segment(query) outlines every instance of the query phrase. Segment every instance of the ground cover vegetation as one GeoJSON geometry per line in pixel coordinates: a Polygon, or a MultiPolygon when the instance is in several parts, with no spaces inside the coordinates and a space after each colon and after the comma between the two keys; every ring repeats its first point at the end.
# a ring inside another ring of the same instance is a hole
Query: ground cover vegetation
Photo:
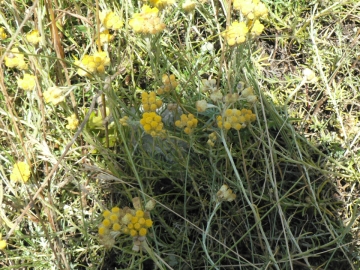
{"type": "Polygon", "coordinates": [[[3,0],[0,4],[0,154],[0,269],[359,269],[359,146],[360,142],[359,115],[360,4],[356,1],[184,0],[117,1],[101,0],[45,0],[41,1],[3,0]]]}

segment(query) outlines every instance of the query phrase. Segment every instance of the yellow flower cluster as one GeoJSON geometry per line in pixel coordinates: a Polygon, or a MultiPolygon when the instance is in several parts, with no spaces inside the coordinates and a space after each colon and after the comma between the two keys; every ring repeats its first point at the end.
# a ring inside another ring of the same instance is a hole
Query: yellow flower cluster
{"type": "Polygon", "coordinates": [[[101,214],[104,218],[99,227],[98,228],[98,233],[100,237],[100,241],[107,247],[111,247],[115,242],[114,238],[121,233],[129,235],[133,237],[133,251],[139,251],[141,244],[146,238],[145,238],[148,233],[148,229],[152,227],[153,223],[149,212],[153,209],[155,205],[155,200],[148,201],[145,207],[145,211],[141,209],[141,205],[140,199],[137,197],[133,199],[133,204],[135,209],[130,209],[129,207],[125,207],[122,209],[118,207],[114,207],[110,210],[106,210],[101,214]]]}
{"type": "Polygon", "coordinates": [[[220,189],[217,193],[217,197],[219,201],[227,201],[231,202],[232,201],[236,198],[236,194],[234,194],[232,190],[226,185],[222,185],[220,189]]]}
{"type": "Polygon", "coordinates": [[[224,100],[226,104],[230,104],[234,103],[239,100],[239,94],[237,93],[230,93],[226,95],[225,94],[224,100]]]}
{"type": "Polygon", "coordinates": [[[165,8],[170,5],[174,4],[175,1],[173,0],[150,0],[151,5],[159,9],[160,10],[161,10],[165,8]]]}
{"type": "Polygon", "coordinates": [[[164,129],[163,131],[163,125],[161,116],[158,115],[154,112],[145,112],[143,115],[142,120],[141,118],[140,123],[143,127],[145,132],[149,134],[153,137],[164,135],[165,131],[164,129]]]}
{"type": "Polygon", "coordinates": [[[209,134],[209,140],[208,138],[207,144],[211,146],[212,147],[214,146],[215,142],[217,139],[217,134],[215,132],[211,132],[213,133],[209,134]]]}
{"type": "Polygon", "coordinates": [[[210,79],[202,79],[202,92],[213,92],[218,91],[216,83],[216,79],[212,79],[208,78],[210,79]]]}
{"type": "Polygon", "coordinates": [[[100,34],[100,44],[102,45],[110,43],[114,38],[114,36],[110,34],[109,30],[107,29],[103,31],[100,34]]]}
{"type": "Polygon", "coordinates": [[[6,240],[2,240],[2,236],[0,233],[0,250],[4,250],[5,249],[7,245],[6,240]]]}
{"type": "Polygon", "coordinates": [[[37,30],[32,30],[31,32],[26,35],[26,40],[30,43],[34,45],[38,44],[40,42],[41,38],[39,34],[39,31],[37,30]]]}
{"type": "Polygon", "coordinates": [[[217,124],[219,128],[224,128],[227,130],[231,130],[229,129],[234,128],[235,130],[239,130],[246,127],[248,123],[252,122],[256,120],[256,115],[251,112],[253,111],[246,109],[239,110],[237,109],[227,109],[224,114],[224,119],[222,116],[218,116],[217,119],[217,124]]]}
{"type": "Polygon", "coordinates": [[[5,57],[5,65],[10,68],[17,68],[21,70],[24,70],[28,68],[24,58],[24,55],[20,53],[19,52],[18,48],[13,48],[5,57]]]}
{"type": "Polygon", "coordinates": [[[252,24],[251,30],[251,34],[253,34],[255,36],[260,36],[262,32],[264,29],[264,25],[260,23],[260,21],[259,20],[255,20],[252,24]]]}
{"type": "Polygon", "coordinates": [[[268,11],[265,5],[258,0],[233,0],[233,6],[235,10],[239,10],[243,15],[246,19],[247,23],[245,22],[240,22],[236,21],[231,24],[227,30],[222,33],[222,37],[223,36],[227,42],[229,46],[233,46],[242,43],[246,41],[246,37],[249,32],[254,36],[259,36],[264,29],[264,25],[260,23],[259,19],[268,17],[268,11]]]}
{"type": "Polygon", "coordinates": [[[17,81],[19,88],[29,91],[34,89],[36,84],[36,77],[32,75],[28,74],[25,73],[23,79],[20,79],[20,77],[17,81]]]}
{"type": "Polygon", "coordinates": [[[0,40],[6,39],[7,37],[7,35],[5,31],[1,26],[0,29],[0,40]]]}
{"type": "Polygon", "coordinates": [[[168,93],[173,90],[178,86],[178,82],[177,82],[175,77],[173,74],[169,75],[168,74],[164,74],[162,77],[162,81],[164,85],[160,87],[157,91],[157,94],[162,95],[160,94],[168,93]]]}
{"type": "Polygon", "coordinates": [[[188,13],[192,12],[195,8],[196,6],[196,2],[190,0],[186,0],[182,5],[182,9],[186,12],[188,13]]]}
{"type": "Polygon", "coordinates": [[[180,120],[177,120],[174,125],[180,128],[184,128],[184,132],[189,135],[190,134],[192,133],[195,128],[196,128],[198,123],[198,119],[195,118],[193,114],[189,114],[187,115],[183,114],[180,116],[180,120]]]}
{"type": "Polygon", "coordinates": [[[202,112],[206,111],[207,107],[208,109],[208,104],[206,100],[198,100],[195,105],[198,112],[202,112]]]}
{"type": "Polygon", "coordinates": [[[119,121],[122,126],[128,126],[129,117],[127,116],[125,116],[121,118],[120,119],[119,121]]]}
{"type": "Polygon", "coordinates": [[[65,100],[64,92],[61,88],[57,87],[49,87],[48,90],[43,93],[44,99],[46,103],[51,103],[54,105],[56,105],[61,102],[65,100]]]}
{"type": "Polygon", "coordinates": [[[30,167],[27,163],[23,162],[18,162],[16,163],[15,163],[11,174],[10,176],[10,180],[14,182],[21,182],[26,183],[29,179],[31,174],[30,167]]]}
{"type": "Polygon", "coordinates": [[[87,76],[87,77],[91,76],[91,73],[98,73],[103,74],[105,71],[105,67],[110,65],[110,59],[107,52],[101,51],[102,52],[97,52],[92,55],[85,55],[81,61],[77,60],[75,61],[75,65],[79,66],[78,72],[77,70],[78,75],[83,76],[87,76]]]}
{"type": "Polygon", "coordinates": [[[306,82],[311,83],[316,83],[318,79],[316,76],[315,72],[312,70],[308,68],[305,68],[302,73],[304,77],[306,80],[306,82]]]}
{"type": "Polygon", "coordinates": [[[230,47],[238,44],[240,44],[246,41],[246,36],[249,31],[249,28],[246,26],[245,22],[242,22],[234,21],[229,27],[227,30],[222,33],[222,35],[225,39],[230,47]]]}
{"type": "Polygon", "coordinates": [[[135,13],[129,22],[130,27],[137,33],[148,34],[156,34],[164,30],[165,28],[165,24],[161,22],[161,20],[158,16],[159,9],[155,7],[153,9],[146,5],[143,5],[141,13],[135,13]]]}
{"type": "Polygon", "coordinates": [[[79,121],[76,116],[77,115],[73,114],[72,115],[66,118],[67,122],[68,120],[68,125],[67,123],[66,128],[70,130],[74,130],[78,127],[79,123],[79,121]]]}
{"type": "Polygon", "coordinates": [[[241,97],[247,100],[247,102],[252,103],[256,102],[257,101],[257,97],[254,95],[253,88],[251,87],[250,87],[243,89],[241,92],[241,97]]]}
{"type": "Polygon", "coordinates": [[[100,19],[102,23],[102,24],[106,29],[119,30],[123,25],[123,23],[120,17],[113,12],[101,12],[100,15],[100,19]]]}
{"type": "Polygon", "coordinates": [[[259,18],[266,18],[268,15],[268,10],[264,4],[259,1],[261,0],[233,0],[233,7],[235,10],[239,10],[248,20],[255,20],[259,18]]]}
{"type": "Polygon", "coordinates": [[[156,99],[156,93],[152,91],[153,92],[146,93],[148,92],[142,92],[141,96],[142,98],[142,104],[144,112],[154,112],[162,106],[162,100],[158,99],[156,99]]]}
{"type": "Polygon", "coordinates": [[[99,227],[98,232],[100,236],[103,236],[110,233],[110,231],[121,232],[133,236],[145,236],[148,232],[148,228],[150,228],[153,223],[148,212],[145,212],[139,209],[135,210],[128,208],[122,209],[118,207],[112,207],[111,211],[107,210],[104,211],[103,214],[104,219],[99,227]]]}

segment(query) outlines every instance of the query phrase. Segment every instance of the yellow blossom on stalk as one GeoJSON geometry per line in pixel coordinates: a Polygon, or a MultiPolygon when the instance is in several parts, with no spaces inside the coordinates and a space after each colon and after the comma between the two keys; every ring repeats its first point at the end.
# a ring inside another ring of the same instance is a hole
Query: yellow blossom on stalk
{"type": "Polygon", "coordinates": [[[76,59],[75,64],[75,65],[79,66],[79,68],[77,72],[79,76],[87,76],[87,77],[91,76],[91,73],[98,73],[103,74],[105,71],[105,67],[110,65],[110,59],[107,52],[103,51],[99,52],[96,52],[92,55],[84,55],[83,59],[80,61],[76,59]]]}
{"type": "Polygon", "coordinates": [[[146,203],[145,208],[148,212],[149,211],[153,210],[155,206],[156,202],[155,200],[150,200],[146,203]]]}
{"type": "Polygon", "coordinates": [[[162,102],[160,99],[156,99],[156,93],[152,91],[153,92],[146,93],[148,92],[142,92],[141,96],[142,98],[142,104],[144,112],[154,112],[162,106],[162,102]]]}
{"type": "Polygon", "coordinates": [[[160,10],[164,9],[165,8],[170,5],[174,4],[175,1],[173,0],[150,0],[150,4],[155,7],[159,9],[160,10]]]}
{"type": "Polygon", "coordinates": [[[305,68],[302,73],[303,73],[303,75],[306,80],[306,82],[312,83],[316,83],[317,82],[317,78],[315,74],[315,72],[308,68],[305,68]]]}
{"type": "Polygon", "coordinates": [[[34,45],[38,44],[40,42],[41,38],[38,30],[32,30],[31,32],[26,35],[26,38],[28,42],[34,45]]]}
{"type": "Polygon", "coordinates": [[[161,116],[157,115],[155,112],[145,112],[143,115],[143,117],[140,121],[140,123],[143,127],[145,132],[149,134],[153,137],[164,135],[163,125],[161,116]]]}
{"type": "Polygon", "coordinates": [[[255,121],[256,119],[256,115],[251,112],[253,111],[246,109],[239,110],[235,109],[227,109],[224,113],[224,117],[220,116],[216,117],[218,127],[220,128],[224,128],[225,130],[229,130],[232,128],[236,130],[239,130],[246,127],[249,123],[255,121]]]}
{"type": "Polygon", "coordinates": [[[162,81],[164,85],[157,90],[157,94],[161,94],[168,93],[172,90],[173,90],[178,86],[178,82],[176,80],[175,75],[171,74],[172,75],[164,74],[162,77],[162,81]]]}
{"type": "Polygon", "coordinates": [[[255,8],[254,10],[254,14],[255,18],[266,18],[268,15],[268,10],[264,3],[259,2],[255,8]]]}
{"type": "Polygon", "coordinates": [[[202,79],[202,91],[205,92],[213,92],[217,90],[216,79],[202,79]]]}
{"type": "Polygon", "coordinates": [[[64,101],[65,97],[63,92],[64,92],[63,90],[58,87],[49,87],[48,90],[43,93],[44,99],[46,103],[51,103],[54,105],[56,105],[61,102],[64,101]]]}
{"type": "Polygon", "coordinates": [[[94,53],[94,62],[96,65],[96,71],[100,73],[104,73],[105,71],[105,66],[109,66],[110,64],[110,59],[107,52],[103,51],[102,52],[98,52],[94,53]]]}
{"type": "Polygon", "coordinates": [[[133,204],[135,209],[131,209],[128,207],[121,208],[117,207],[113,207],[111,211],[105,210],[102,215],[104,219],[100,224],[98,228],[98,232],[100,240],[104,246],[111,247],[114,242],[114,238],[121,233],[129,235],[133,238],[133,251],[139,251],[142,244],[145,240],[150,227],[153,225],[153,221],[151,220],[149,210],[151,209],[140,210],[144,208],[139,205],[140,209],[136,209],[137,206],[135,205],[134,200],[137,202],[136,198],[133,198],[133,204]]]}
{"type": "Polygon", "coordinates": [[[198,112],[204,112],[207,108],[208,105],[207,104],[206,100],[198,100],[197,102],[196,100],[196,105],[195,105],[198,112]]]}
{"type": "Polygon", "coordinates": [[[79,123],[79,121],[76,116],[77,115],[73,114],[72,115],[66,118],[67,122],[68,120],[68,125],[67,123],[66,128],[70,130],[74,130],[78,127],[79,123]]]}
{"type": "Polygon", "coordinates": [[[0,40],[6,39],[7,37],[7,35],[5,31],[1,26],[0,29],[0,40]]]}
{"type": "Polygon", "coordinates": [[[28,74],[25,73],[23,79],[20,79],[20,77],[17,81],[18,85],[21,89],[29,91],[34,89],[36,84],[36,77],[32,75],[28,74]]]}
{"type": "Polygon", "coordinates": [[[235,10],[239,10],[247,19],[252,20],[259,18],[266,18],[268,14],[268,11],[265,5],[258,0],[233,0],[233,7],[235,10]]]}
{"type": "Polygon", "coordinates": [[[18,48],[14,48],[5,56],[4,61],[5,59],[5,65],[10,68],[17,68],[21,70],[24,70],[28,68],[24,58],[24,55],[20,53],[19,52],[18,48]]]}
{"type": "Polygon", "coordinates": [[[135,13],[129,22],[130,27],[137,33],[148,34],[156,34],[164,30],[165,28],[165,24],[161,22],[161,20],[158,16],[159,9],[155,7],[153,9],[146,5],[143,5],[141,13],[135,13]]]}
{"type": "Polygon", "coordinates": [[[264,29],[264,25],[260,23],[260,21],[259,20],[255,20],[251,29],[251,33],[255,36],[260,36],[260,35],[264,29]]]}
{"type": "Polygon", "coordinates": [[[239,98],[239,94],[237,93],[230,93],[226,95],[225,94],[224,100],[226,104],[228,104],[235,103],[239,98]]]}
{"type": "Polygon", "coordinates": [[[2,236],[0,233],[0,250],[4,250],[5,249],[7,245],[6,240],[2,240],[2,236]]]}
{"type": "Polygon", "coordinates": [[[245,99],[246,99],[247,102],[252,103],[256,102],[257,101],[257,97],[254,94],[253,88],[252,87],[248,87],[244,89],[241,92],[241,97],[245,99]]]}
{"type": "Polygon", "coordinates": [[[256,5],[254,4],[252,0],[234,0],[233,3],[233,8],[236,10],[242,11],[240,12],[249,19],[251,20],[254,19],[254,15],[253,11],[256,5]]]}
{"type": "Polygon", "coordinates": [[[129,117],[127,116],[125,116],[121,118],[120,119],[119,121],[122,126],[128,126],[129,117]]]}
{"type": "Polygon", "coordinates": [[[220,189],[217,193],[217,199],[220,201],[226,201],[230,202],[234,200],[236,198],[236,194],[234,194],[232,190],[226,185],[222,185],[220,189]]]}
{"type": "Polygon", "coordinates": [[[113,12],[101,12],[100,17],[100,19],[103,25],[106,29],[118,30],[123,26],[123,22],[122,22],[120,17],[113,12]]]}
{"type": "Polygon", "coordinates": [[[25,162],[18,162],[16,163],[15,163],[11,174],[10,176],[10,180],[14,182],[21,182],[25,183],[29,180],[31,172],[30,170],[30,166],[25,162]]]}
{"type": "Polygon", "coordinates": [[[103,45],[111,42],[114,38],[114,36],[110,34],[108,29],[105,30],[100,33],[100,44],[103,45]]]}
{"type": "Polygon", "coordinates": [[[217,90],[213,92],[210,95],[210,99],[211,99],[215,102],[217,102],[222,101],[223,95],[220,90],[217,90]]]}
{"type": "Polygon", "coordinates": [[[249,31],[249,30],[245,23],[244,22],[240,22],[236,21],[232,23],[227,30],[222,33],[222,35],[225,39],[230,47],[238,44],[240,44],[246,41],[246,36],[249,31]]]}
{"type": "Polygon", "coordinates": [[[215,143],[215,142],[217,139],[217,134],[215,132],[211,132],[213,133],[209,134],[209,140],[207,142],[208,145],[212,147],[214,147],[215,143]]]}
{"type": "Polygon", "coordinates": [[[188,13],[192,12],[195,8],[196,6],[196,2],[190,0],[186,0],[182,5],[182,9],[186,12],[188,13]]]}
{"type": "Polygon", "coordinates": [[[193,114],[189,114],[187,115],[183,114],[180,116],[180,120],[177,120],[174,125],[180,128],[184,128],[184,132],[189,135],[189,133],[190,135],[197,126],[198,122],[198,121],[194,116],[193,114]]]}

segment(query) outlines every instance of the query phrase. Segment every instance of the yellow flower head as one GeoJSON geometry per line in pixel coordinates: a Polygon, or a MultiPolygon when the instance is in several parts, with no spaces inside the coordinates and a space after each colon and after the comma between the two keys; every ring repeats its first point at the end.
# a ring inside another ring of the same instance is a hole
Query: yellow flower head
{"type": "Polygon", "coordinates": [[[196,100],[196,105],[195,105],[198,112],[204,112],[207,108],[208,105],[207,104],[206,100],[198,100],[197,102],[196,100]]]}
{"type": "Polygon", "coordinates": [[[268,15],[268,10],[266,6],[262,3],[258,3],[254,10],[254,14],[255,18],[266,18],[268,15]]]}
{"type": "Polygon", "coordinates": [[[140,121],[140,123],[143,127],[145,132],[149,134],[153,137],[164,135],[163,125],[161,116],[157,115],[155,112],[145,112],[143,115],[143,117],[140,121]]]}
{"type": "Polygon", "coordinates": [[[34,89],[36,84],[36,77],[32,75],[28,74],[24,74],[23,80],[19,78],[17,81],[19,88],[29,91],[34,89]]]}
{"type": "Polygon", "coordinates": [[[120,119],[119,121],[122,126],[128,126],[129,117],[127,116],[125,116],[121,118],[120,119]]]}
{"type": "Polygon", "coordinates": [[[265,5],[258,0],[233,0],[233,6],[235,10],[239,10],[248,20],[254,20],[258,18],[266,18],[268,15],[268,11],[265,5]]]}
{"type": "Polygon", "coordinates": [[[142,92],[142,103],[144,112],[154,112],[161,107],[163,103],[162,102],[160,99],[156,99],[156,93],[152,91],[148,93],[146,92],[142,92]]]}
{"type": "Polygon", "coordinates": [[[184,132],[189,135],[190,134],[192,133],[195,128],[196,128],[198,123],[198,119],[195,118],[193,114],[189,114],[187,115],[183,114],[180,116],[180,120],[177,120],[174,125],[180,128],[184,128],[184,132]]]}
{"type": "Polygon", "coordinates": [[[183,10],[188,13],[192,12],[195,8],[196,6],[196,2],[189,0],[187,0],[183,3],[182,8],[183,10]]]}
{"type": "Polygon", "coordinates": [[[218,127],[220,128],[224,128],[225,130],[229,130],[232,128],[236,130],[239,130],[246,127],[249,123],[255,121],[256,119],[256,115],[251,112],[253,111],[246,109],[239,110],[237,109],[227,109],[224,113],[224,117],[220,116],[216,117],[218,127]]]}
{"type": "Polygon", "coordinates": [[[260,36],[260,35],[264,29],[264,25],[260,23],[260,21],[259,20],[255,20],[255,21],[251,29],[251,33],[255,36],[260,36]]]}
{"type": "Polygon", "coordinates": [[[7,37],[5,30],[1,27],[0,28],[0,40],[6,39],[7,37]]]}
{"type": "Polygon", "coordinates": [[[246,41],[246,36],[249,31],[249,30],[245,23],[244,22],[240,22],[236,21],[232,23],[226,31],[222,33],[223,38],[224,37],[227,42],[229,46],[233,46],[239,44],[240,44],[246,41]]]}
{"type": "Polygon", "coordinates": [[[10,177],[11,181],[16,182],[21,182],[25,183],[29,180],[31,172],[30,170],[30,166],[27,163],[23,162],[19,162],[15,163],[11,174],[10,177]]]}
{"type": "Polygon", "coordinates": [[[5,249],[7,245],[6,240],[2,240],[2,236],[0,233],[0,250],[4,250],[5,249]]]}
{"type": "Polygon", "coordinates": [[[103,51],[99,52],[95,52],[94,55],[84,55],[83,59],[80,61],[76,59],[75,63],[74,64],[78,66],[79,66],[78,72],[77,70],[78,75],[83,76],[90,77],[92,72],[93,73],[99,73],[101,74],[105,72],[105,67],[110,65],[110,59],[107,52],[103,51]]]}
{"type": "Polygon", "coordinates": [[[175,1],[173,0],[150,0],[151,5],[159,9],[160,10],[161,10],[165,8],[170,5],[174,4],[175,1]]]}
{"type": "Polygon", "coordinates": [[[213,92],[217,90],[216,79],[211,79],[205,80],[207,79],[202,79],[202,91],[205,92],[213,92]]]}
{"type": "Polygon", "coordinates": [[[74,130],[78,127],[79,123],[79,121],[76,116],[77,115],[73,114],[72,115],[66,118],[67,122],[68,120],[68,125],[67,123],[66,128],[70,130],[74,130]]]}
{"type": "Polygon", "coordinates": [[[110,34],[108,29],[105,30],[100,33],[100,45],[102,45],[110,43],[114,38],[114,36],[110,34]]]}
{"type": "Polygon", "coordinates": [[[100,15],[100,19],[102,22],[103,26],[107,29],[118,30],[123,26],[123,22],[121,21],[120,17],[113,12],[107,12],[109,13],[103,12],[100,15]]]}
{"type": "Polygon", "coordinates": [[[19,52],[18,48],[14,48],[12,49],[11,49],[10,53],[7,54],[4,59],[5,61],[5,65],[10,68],[17,68],[21,70],[24,70],[28,68],[24,58],[24,55],[20,53],[19,52]]]}
{"type": "Polygon", "coordinates": [[[212,147],[214,147],[215,143],[215,142],[217,139],[217,134],[215,132],[211,132],[213,133],[209,134],[209,141],[208,139],[207,144],[211,146],[212,147]]]}
{"type": "Polygon", "coordinates": [[[162,78],[163,86],[162,86],[157,90],[157,94],[162,95],[160,94],[168,93],[173,90],[177,87],[179,83],[176,80],[175,75],[171,74],[172,75],[165,74],[161,76],[163,77],[162,78]]]}
{"type": "Polygon", "coordinates": [[[64,95],[64,91],[58,87],[49,87],[48,90],[43,93],[44,99],[46,103],[51,103],[54,105],[56,105],[61,102],[64,101],[65,97],[64,95]]]}
{"type": "Polygon", "coordinates": [[[147,202],[145,206],[145,209],[148,211],[150,211],[154,209],[156,203],[155,200],[151,200],[147,202]]]}
{"type": "Polygon", "coordinates": [[[28,42],[34,45],[38,44],[40,42],[41,38],[39,34],[39,31],[37,30],[32,30],[31,32],[26,35],[26,38],[28,42]]]}
{"type": "Polygon", "coordinates": [[[232,190],[226,185],[223,185],[217,193],[218,200],[221,201],[227,201],[231,202],[232,201],[236,198],[236,194],[234,194],[232,190]]]}
{"type": "Polygon", "coordinates": [[[145,228],[140,228],[139,233],[140,236],[146,236],[147,232],[147,229],[145,228]]]}
{"type": "Polygon", "coordinates": [[[150,8],[149,6],[145,5],[142,8],[142,9],[141,13],[135,13],[129,22],[130,27],[137,33],[148,34],[156,34],[164,30],[165,28],[165,24],[161,22],[160,18],[158,16],[158,12],[159,12],[158,8],[150,8]]]}

